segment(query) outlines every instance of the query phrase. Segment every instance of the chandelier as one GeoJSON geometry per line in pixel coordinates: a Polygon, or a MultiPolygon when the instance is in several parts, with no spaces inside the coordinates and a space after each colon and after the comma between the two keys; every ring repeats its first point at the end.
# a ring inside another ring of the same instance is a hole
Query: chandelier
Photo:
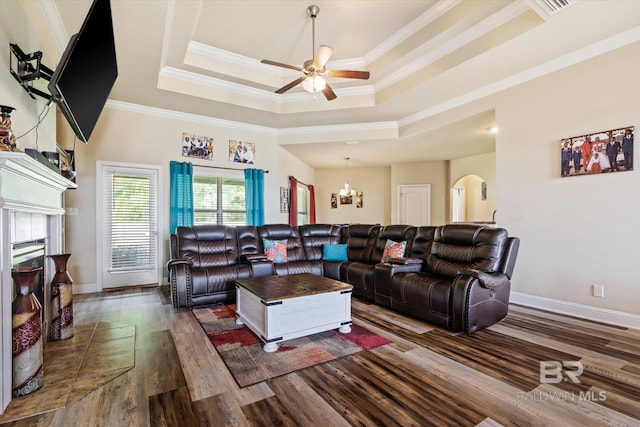
{"type": "Polygon", "coordinates": [[[349,157],[345,157],[346,167],[345,180],[344,187],[339,191],[340,196],[354,196],[356,195],[356,191],[350,187],[348,180],[348,162],[350,158],[349,157]]]}

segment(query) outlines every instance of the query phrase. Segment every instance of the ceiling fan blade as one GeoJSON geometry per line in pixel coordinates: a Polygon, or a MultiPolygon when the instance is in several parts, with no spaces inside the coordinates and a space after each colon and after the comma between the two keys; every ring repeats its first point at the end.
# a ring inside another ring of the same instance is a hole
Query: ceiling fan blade
{"type": "Polygon", "coordinates": [[[348,78],[368,80],[370,76],[370,72],[368,71],[341,70],[327,70],[327,76],[330,77],[348,78]]]}
{"type": "Polygon", "coordinates": [[[301,83],[307,78],[306,76],[302,76],[297,79],[293,81],[279,89],[275,91],[275,93],[282,94],[301,83]]]}
{"type": "Polygon", "coordinates": [[[330,101],[337,98],[337,96],[330,86],[327,84],[323,90],[322,91],[322,92],[326,98],[326,99],[330,101]]]}
{"type": "Polygon", "coordinates": [[[317,68],[321,69],[325,66],[328,61],[334,50],[330,47],[325,45],[321,45],[315,55],[312,64],[317,68]]]}
{"type": "Polygon", "coordinates": [[[285,68],[292,69],[298,71],[303,71],[302,67],[282,63],[269,60],[261,60],[261,63],[277,66],[285,68]]]}

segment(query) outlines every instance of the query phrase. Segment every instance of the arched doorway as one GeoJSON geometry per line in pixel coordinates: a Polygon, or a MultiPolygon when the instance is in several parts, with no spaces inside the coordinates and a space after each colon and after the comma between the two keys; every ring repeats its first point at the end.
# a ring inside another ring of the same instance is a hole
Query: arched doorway
{"type": "Polygon", "coordinates": [[[488,211],[487,194],[488,189],[485,180],[479,176],[475,175],[465,175],[457,180],[453,185],[451,190],[452,210],[452,222],[490,222],[494,219],[488,211]]]}

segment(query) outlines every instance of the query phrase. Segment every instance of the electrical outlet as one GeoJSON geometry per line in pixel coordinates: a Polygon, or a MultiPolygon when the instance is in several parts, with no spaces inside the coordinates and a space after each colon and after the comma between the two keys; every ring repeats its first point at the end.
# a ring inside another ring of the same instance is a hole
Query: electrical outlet
{"type": "Polygon", "coordinates": [[[604,296],[604,286],[602,285],[594,285],[596,284],[592,285],[593,296],[596,297],[603,298],[604,296]]]}

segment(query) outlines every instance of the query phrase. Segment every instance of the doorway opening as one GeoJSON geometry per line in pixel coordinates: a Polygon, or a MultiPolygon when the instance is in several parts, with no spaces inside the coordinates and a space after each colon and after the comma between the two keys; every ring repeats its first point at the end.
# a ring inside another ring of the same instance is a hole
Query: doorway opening
{"type": "Polygon", "coordinates": [[[459,178],[453,185],[451,190],[452,210],[452,222],[490,223],[494,221],[492,215],[493,209],[489,209],[490,198],[488,193],[492,190],[487,187],[487,183],[482,177],[470,174],[459,178]]]}

